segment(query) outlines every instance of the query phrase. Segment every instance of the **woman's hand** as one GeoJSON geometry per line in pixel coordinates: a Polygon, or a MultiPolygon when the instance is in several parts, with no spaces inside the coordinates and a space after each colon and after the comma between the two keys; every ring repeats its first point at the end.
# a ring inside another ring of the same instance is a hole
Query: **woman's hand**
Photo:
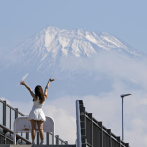
{"type": "Polygon", "coordinates": [[[55,79],[50,78],[49,80],[50,82],[55,81],[55,79]]]}
{"type": "Polygon", "coordinates": [[[50,82],[55,81],[55,79],[50,78],[45,88],[44,95],[47,99],[47,94],[50,82]]]}
{"type": "Polygon", "coordinates": [[[21,80],[20,83],[20,85],[24,85],[29,91],[31,95],[33,98],[34,100],[35,98],[34,94],[31,89],[25,82],[21,80]]]}
{"type": "Polygon", "coordinates": [[[23,81],[20,81],[20,85],[25,85],[27,84],[23,81]]]}

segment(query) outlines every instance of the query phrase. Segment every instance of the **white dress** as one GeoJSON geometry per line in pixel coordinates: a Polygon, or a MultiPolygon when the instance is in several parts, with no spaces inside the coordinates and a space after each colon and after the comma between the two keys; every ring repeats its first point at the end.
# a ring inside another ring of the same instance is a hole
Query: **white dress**
{"type": "Polygon", "coordinates": [[[45,101],[41,104],[40,105],[39,97],[35,102],[34,100],[34,104],[31,111],[30,112],[29,117],[28,115],[28,120],[45,121],[46,121],[46,119],[44,113],[42,109],[44,105],[45,101]]]}

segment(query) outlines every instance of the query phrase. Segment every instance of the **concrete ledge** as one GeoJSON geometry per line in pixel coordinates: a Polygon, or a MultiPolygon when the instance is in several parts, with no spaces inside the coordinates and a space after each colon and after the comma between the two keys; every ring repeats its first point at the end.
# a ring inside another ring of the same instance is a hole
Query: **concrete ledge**
{"type": "Polygon", "coordinates": [[[76,147],[76,145],[33,145],[35,146],[29,145],[4,145],[0,144],[0,147],[76,147]]]}

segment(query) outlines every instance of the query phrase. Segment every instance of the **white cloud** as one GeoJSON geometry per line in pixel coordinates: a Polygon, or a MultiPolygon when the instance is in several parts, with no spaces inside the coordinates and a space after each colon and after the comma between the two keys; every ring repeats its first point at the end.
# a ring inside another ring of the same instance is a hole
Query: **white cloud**
{"type": "Polygon", "coordinates": [[[121,79],[127,79],[127,80],[139,85],[146,89],[147,89],[146,87],[147,79],[146,72],[147,74],[147,62],[144,60],[131,59],[125,55],[121,54],[121,55],[115,52],[111,51],[112,52],[106,51],[108,52],[100,51],[102,52],[98,52],[97,55],[93,56],[90,58],[80,57],[80,58],[72,56],[66,57],[61,58],[60,66],[62,70],[69,71],[67,70],[74,71],[88,71],[92,73],[95,72],[95,73],[104,75],[104,74],[116,80],[121,79]]]}
{"type": "Polygon", "coordinates": [[[58,134],[59,136],[62,140],[70,142],[70,143],[75,141],[76,137],[76,122],[75,117],[70,114],[70,111],[68,111],[64,108],[63,107],[59,108],[55,106],[50,105],[46,105],[44,108],[45,115],[46,114],[47,114],[53,118],[55,122],[55,134],[58,134]]]}

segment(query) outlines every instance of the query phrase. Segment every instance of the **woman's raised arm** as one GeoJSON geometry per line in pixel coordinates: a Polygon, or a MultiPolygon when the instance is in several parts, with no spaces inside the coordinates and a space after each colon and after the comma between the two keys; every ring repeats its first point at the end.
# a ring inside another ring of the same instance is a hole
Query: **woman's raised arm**
{"type": "Polygon", "coordinates": [[[44,95],[47,99],[47,94],[50,82],[55,81],[55,79],[50,78],[45,88],[44,93],[44,95]]]}
{"type": "Polygon", "coordinates": [[[31,89],[24,81],[20,81],[20,85],[24,85],[29,91],[31,95],[33,98],[34,99],[36,100],[36,96],[35,95],[31,89]]]}

